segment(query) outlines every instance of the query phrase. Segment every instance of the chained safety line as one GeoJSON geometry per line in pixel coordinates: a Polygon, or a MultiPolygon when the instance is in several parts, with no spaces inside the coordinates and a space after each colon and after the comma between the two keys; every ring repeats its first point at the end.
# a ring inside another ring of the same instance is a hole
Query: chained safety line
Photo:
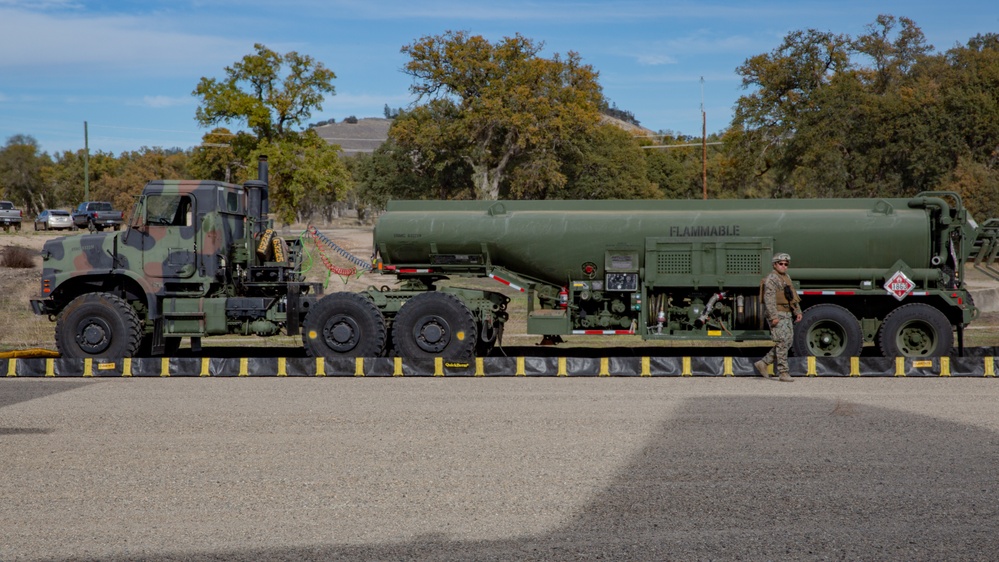
{"type": "Polygon", "coordinates": [[[329,272],[337,274],[346,283],[350,277],[357,276],[372,269],[372,265],[364,260],[355,256],[337,244],[328,237],[323,234],[314,226],[310,225],[303,234],[308,236],[312,239],[321,260],[329,272]],[[352,263],[356,267],[341,267],[334,264],[332,262],[323,250],[324,246],[338,254],[352,263]]]}

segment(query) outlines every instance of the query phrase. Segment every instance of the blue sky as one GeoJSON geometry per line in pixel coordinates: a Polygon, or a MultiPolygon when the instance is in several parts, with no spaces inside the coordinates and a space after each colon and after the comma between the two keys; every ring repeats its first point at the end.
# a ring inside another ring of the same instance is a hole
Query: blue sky
{"type": "Polygon", "coordinates": [[[251,53],[258,42],[278,52],[298,51],[319,60],[336,73],[336,92],[309,121],[383,115],[383,106],[404,107],[414,101],[408,90],[411,80],[400,70],[407,60],[399,48],[424,36],[462,29],[494,41],[517,33],[545,43],[545,55],[575,51],[598,71],[605,96],[620,108],[631,111],[645,128],[700,135],[702,98],[709,132],[724,130],[731,119],[733,105],[744,92],[735,69],[751,56],[773,50],[789,31],[811,28],[856,36],[881,13],[912,18],[938,52],[963,43],[978,33],[999,32],[999,8],[994,0],[792,1],[691,2],[668,0],[597,1],[517,0],[482,2],[475,0],[176,0],[170,1],[0,0],[0,143],[15,134],[32,135],[49,154],[84,147],[84,121],[88,122],[90,150],[118,153],[147,146],[187,148],[198,145],[205,131],[193,119],[198,100],[191,93],[202,76],[223,77],[223,68],[251,53]]]}

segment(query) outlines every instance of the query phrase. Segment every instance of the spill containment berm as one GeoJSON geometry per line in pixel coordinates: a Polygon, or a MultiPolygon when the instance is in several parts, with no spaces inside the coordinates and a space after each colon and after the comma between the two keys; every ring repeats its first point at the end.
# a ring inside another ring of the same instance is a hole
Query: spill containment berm
{"type": "MultiPolygon", "coordinates": [[[[263,376],[310,377],[336,376],[341,377],[453,377],[550,376],[581,377],[617,376],[648,377],[718,376],[756,376],[752,358],[744,357],[489,357],[463,362],[440,359],[366,358],[343,358],[332,360],[317,358],[124,358],[111,361],[47,357],[8,357],[0,359],[0,376],[13,377],[259,377],[263,376]]],[[[789,358],[792,375],[803,377],[995,377],[995,356],[972,357],[899,358],[861,357],[819,358],[789,358]]]]}

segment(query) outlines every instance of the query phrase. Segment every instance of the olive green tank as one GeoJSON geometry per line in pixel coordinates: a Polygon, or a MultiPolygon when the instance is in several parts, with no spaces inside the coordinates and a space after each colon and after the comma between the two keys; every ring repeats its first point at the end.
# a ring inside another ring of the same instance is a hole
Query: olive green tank
{"type": "MultiPolygon", "coordinates": [[[[588,262],[603,268],[607,249],[638,249],[639,267],[647,267],[645,248],[650,239],[676,242],[714,240],[736,243],[741,240],[771,239],[773,248],[792,255],[798,279],[867,279],[870,270],[886,270],[900,260],[915,270],[925,270],[953,261],[949,238],[943,237],[931,215],[951,214],[950,206],[940,198],[931,196],[906,199],[819,199],[673,201],[415,201],[391,202],[375,228],[374,242],[384,264],[430,266],[448,256],[487,256],[492,264],[553,284],[563,284],[588,262]]],[[[967,257],[971,244],[961,246],[960,261],[967,257]]],[[[973,225],[964,223],[967,236],[974,240],[973,225]]],[[[947,216],[947,221],[965,219],[947,216]]]]}

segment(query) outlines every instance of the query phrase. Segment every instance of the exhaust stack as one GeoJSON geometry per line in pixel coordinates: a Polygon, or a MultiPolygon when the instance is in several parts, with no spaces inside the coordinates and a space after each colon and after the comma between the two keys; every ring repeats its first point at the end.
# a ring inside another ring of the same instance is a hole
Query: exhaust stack
{"type": "Polygon", "coordinates": [[[253,234],[261,234],[266,230],[269,210],[269,173],[267,156],[261,155],[258,160],[258,179],[245,182],[244,186],[247,190],[247,213],[253,223],[253,234]]]}

